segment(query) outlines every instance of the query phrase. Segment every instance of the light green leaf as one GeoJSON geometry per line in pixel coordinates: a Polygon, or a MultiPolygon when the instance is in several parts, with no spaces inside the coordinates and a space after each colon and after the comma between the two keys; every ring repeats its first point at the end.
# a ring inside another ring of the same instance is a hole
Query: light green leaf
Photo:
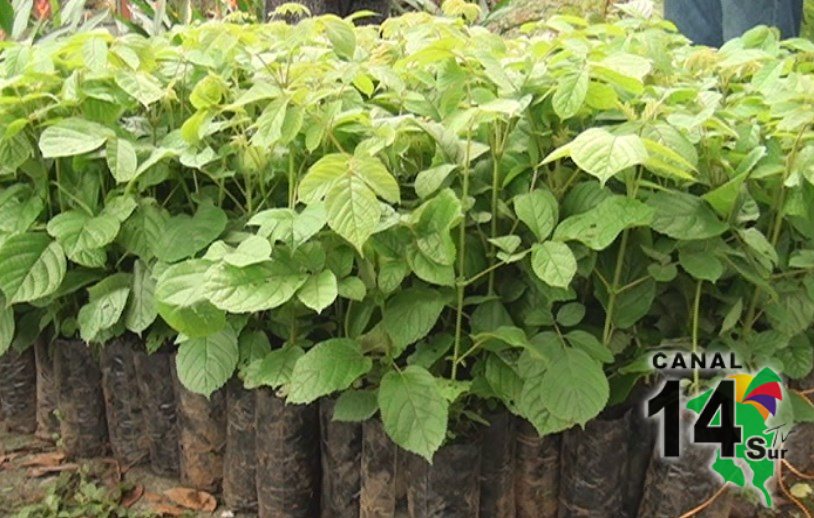
{"type": "Polygon", "coordinates": [[[357,277],[347,277],[338,283],[338,292],[341,297],[357,301],[362,301],[366,295],[367,289],[363,281],[357,277]]]}
{"type": "Polygon", "coordinates": [[[207,261],[199,260],[190,260],[167,268],[158,279],[155,291],[156,305],[158,312],[167,323],[175,329],[191,337],[200,337],[209,335],[220,331],[226,324],[225,314],[210,303],[205,296],[205,286],[210,265],[207,261]]]}
{"type": "Polygon", "coordinates": [[[381,215],[381,209],[374,193],[358,176],[348,175],[336,183],[326,196],[326,205],[328,216],[328,224],[332,229],[349,242],[361,253],[362,247],[375,230],[381,215]]]}
{"type": "Polygon", "coordinates": [[[109,169],[111,173],[118,183],[123,183],[131,180],[135,177],[138,163],[135,149],[129,141],[119,138],[112,138],[107,141],[106,152],[106,158],[109,169]]]}
{"type": "Polygon", "coordinates": [[[584,351],[567,347],[563,354],[552,363],[540,379],[538,388],[539,394],[551,414],[557,418],[575,424],[583,424],[598,415],[609,399],[609,385],[599,362],[593,359],[584,351]]]}
{"type": "Polygon", "coordinates": [[[321,273],[309,276],[308,279],[302,286],[297,293],[298,299],[306,306],[319,313],[324,309],[334,302],[338,294],[337,280],[335,274],[330,270],[324,270],[321,273]]]}
{"type": "Polygon", "coordinates": [[[287,402],[297,404],[309,403],[336,391],[346,389],[357,379],[369,371],[372,366],[372,360],[364,356],[359,345],[356,341],[345,338],[335,338],[319,343],[297,360],[293,370],[288,388],[287,402]]]}
{"type": "Polygon", "coordinates": [[[426,336],[435,325],[445,305],[443,298],[439,293],[431,289],[414,287],[406,289],[398,293],[387,302],[382,320],[382,326],[391,338],[396,348],[401,351],[409,345],[426,336]]]}
{"type": "Polygon", "coordinates": [[[538,240],[542,241],[548,238],[557,223],[558,217],[558,207],[557,200],[548,190],[538,189],[528,193],[517,196],[514,200],[514,208],[518,218],[532,230],[538,240]]]}
{"type": "Polygon", "coordinates": [[[172,263],[191,256],[203,249],[216,239],[225,230],[227,218],[223,210],[208,202],[200,205],[194,216],[183,214],[174,216],[165,222],[159,245],[154,251],[157,258],[165,262],[172,263]]]}
{"type": "Polygon", "coordinates": [[[553,238],[561,241],[577,240],[594,250],[602,250],[608,247],[624,229],[633,227],[649,225],[653,217],[654,210],[640,201],[617,195],[608,197],[586,212],[567,218],[558,225],[553,238]]]}
{"type": "Polygon", "coordinates": [[[0,287],[5,295],[7,304],[32,301],[54,293],[60,285],[65,276],[67,265],[62,247],[43,233],[25,233],[11,236],[4,241],[0,247],[0,287]]]}
{"type": "Polygon", "coordinates": [[[623,170],[633,166],[645,163],[649,155],[640,137],[632,135],[617,136],[602,128],[591,128],[580,134],[569,146],[571,157],[580,168],[599,179],[602,184],[623,170]]]}
{"type": "Polygon", "coordinates": [[[144,72],[133,72],[125,70],[119,70],[114,76],[115,83],[126,93],[137,100],[146,107],[160,100],[164,96],[165,92],[160,82],[152,76],[144,72]]]}
{"type": "Polygon", "coordinates": [[[133,281],[130,300],[127,305],[125,317],[125,325],[127,329],[139,335],[151,325],[155,320],[157,316],[154,297],[156,283],[152,278],[150,269],[142,261],[138,260],[134,263],[133,270],[133,281]]]}
{"type": "Polygon", "coordinates": [[[90,301],[78,311],[77,321],[82,339],[87,342],[96,341],[99,334],[111,328],[119,322],[126,306],[132,280],[129,274],[118,273],[111,276],[101,281],[93,287],[88,289],[90,301]]]}
{"type": "Polygon", "coordinates": [[[390,371],[382,378],[378,398],[382,421],[386,432],[396,444],[406,450],[417,454],[431,462],[433,455],[442,444],[446,435],[448,418],[448,404],[443,396],[435,379],[426,369],[412,365],[400,371],[390,371]]]}
{"type": "Polygon", "coordinates": [[[256,361],[263,360],[271,351],[271,347],[269,337],[265,332],[258,330],[244,329],[239,336],[238,342],[239,354],[239,367],[244,368],[256,361]]]}
{"type": "Polygon", "coordinates": [[[660,191],[651,196],[647,201],[648,206],[652,207],[655,211],[651,225],[654,230],[678,240],[702,240],[720,235],[728,228],[726,224],[720,221],[710,206],[706,204],[704,200],[690,194],[673,191],[660,191]]]}
{"type": "Polygon", "coordinates": [[[588,91],[589,83],[589,74],[587,68],[583,68],[572,73],[562,76],[559,80],[552,101],[552,105],[555,112],[562,120],[568,119],[576,115],[585,102],[588,91]]]}
{"type": "Polygon", "coordinates": [[[353,24],[346,20],[341,19],[335,16],[327,16],[320,19],[327,36],[333,46],[335,52],[339,57],[350,61],[353,57],[356,45],[356,36],[354,30],[353,24]]]}
{"type": "Polygon", "coordinates": [[[104,70],[107,64],[108,51],[106,42],[100,38],[91,38],[84,43],[82,47],[82,53],[85,64],[89,69],[95,72],[100,72],[104,70]]]}
{"type": "Polygon", "coordinates": [[[60,121],[44,130],[40,136],[39,145],[43,158],[52,158],[79,155],[96,150],[104,144],[108,137],[114,135],[111,130],[97,123],[78,118],[69,118],[60,121]]]}
{"type": "Polygon", "coordinates": [[[278,259],[241,268],[225,264],[214,265],[207,273],[203,290],[208,300],[218,308],[233,313],[251,313],[270,309],[280,306],[292,298],[300,287],[307,281],[308,275],[300,272],[289,260],[278,259]]]}
{"type": "Polygon", "coordinates": [[[223,259],[226,263],[236,267],[243,267],[264,262],[269,260],[271,255],[272,249],[271,245],[267,239],[262,237],[252,235],[243,240],[234,251],[224,256],[223,259]]]}
{"type": "Polygon", "coordinates": [[[179,346],[176,362],[177,371],[179,379],[185,388],[191,391],[208,397],[215,391],[222,387],[231,377],[237,365],[239,352],[236,333],[229,325],[220,331],[209,336],[188,339],[179,346]]]}
{"type": "Polygon", "coordinates": [[[335,402],[332,420],[340,422],[362,422],[372,417],[378,410],[377,392],[373,390],[347,390],[340,395],[335,402]]]}
{"type": "Polygon", "coordinates": [[[14,311],[12,307],[7,307],[5,301],[0,296],[0,358],[9,350],[15,335],[15,326],[14,311]]]}
{"type": "Polygon", "coordinates": [[[577,271],[577,263],[572,251],[565,243],[554,241],[548,241],[544,243],[533,245],[532,249],[531,264],[534,272],[538,278],[549,285],[554,287],[567,288],[577,271]]]}
{"type": "Polygon", "coordinates": [[[249,365],[244,371],[245,387],[248,389],[254,389],[263,386],[268,386],[274,388],[287,384],[290,380],[295,365],[298,360],[304,353],[302,348],[295,346],[286,346],[282,348],[274,350],[269,353],[261,360],[256,360],[249,365]]]}
{"type": "Polygon", "coordinates": [[[439,189],[451,172],[455,170],[457,166],[453,164],[442,164],[419,172],[415,179],[414,187],[417,195],[423,199],[428,197],[439,189]]]}

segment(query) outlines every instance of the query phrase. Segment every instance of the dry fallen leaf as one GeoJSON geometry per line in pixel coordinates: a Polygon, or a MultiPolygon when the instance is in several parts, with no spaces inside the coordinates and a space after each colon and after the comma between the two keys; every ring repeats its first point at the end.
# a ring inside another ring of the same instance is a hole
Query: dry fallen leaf
{"type": "Polygon", "coordinates": [[[67,471],[79,470],[79,465],[74,463],[67,463],[55,466],[44,466],[34,467],[28,470],[27,475],[30,478],[37,478],[56,473],[67,471]]]}
{"type": "Polygon", "coordinates": [[[143,484],[136,484],[132,489],[123,495],[120,503],[123,508],[129,508],[141,499],[145,492],[143,484]]]}
{"type": "Polygon", "coordinates": [[[794,497],[799,498],[806,498],[814,492],[814,491],[810,485],[805,483],[796,483],[790,488],[790,492],[794,497]]]}
{"type": "Polygon", "coordinates": [[[198,511],[213,512],[217,507],[217,502],[214,496],[208,493],[188,488],[179,487],[164,491],[164,495],[174,502],[188,509],[198,511]]]}
{"type": "Polygon", "coordinates": [[[60,465],[65,458],[65,454],[62,452],[54,451],[34,455],[20,463],[20,467],[54,467],[60,465]]]}
{"type": "Polygon", "coordinates": [[[156,503],[151,506],[151,510],[155,513],[160,516],[164,516],[179,517],[184,515],[188,511],[178,506],[162,503],[156,503]]]}

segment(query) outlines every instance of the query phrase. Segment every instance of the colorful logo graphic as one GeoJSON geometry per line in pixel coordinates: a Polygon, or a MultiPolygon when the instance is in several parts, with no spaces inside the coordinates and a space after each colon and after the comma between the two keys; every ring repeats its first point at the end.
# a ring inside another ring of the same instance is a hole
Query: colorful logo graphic
{"type": "MultiPolygon", "coordinates": [[[[717,444],[716,453],[710,468],[725,480],[743,488],[749,485],[760,492],[767,507],[772,507],[772,496],[768,489],[767,484],[775,472],[775,465],[787,454],[781,444],[789,434],[790,422],[783,422],[782,414],[784,390],[780,376],[767,367],[754,374],[741,373],[726,375],[713,387],[686,400],[685,408],[697,416],[689,436],[693,444],[717,444]]],[[[679,380],[668,380],[657,395],[648,402],[648,413],[651,417],[662,412],[662,454],[666,457],[679,457],[681,453],[681,392],[679,380]]]]}

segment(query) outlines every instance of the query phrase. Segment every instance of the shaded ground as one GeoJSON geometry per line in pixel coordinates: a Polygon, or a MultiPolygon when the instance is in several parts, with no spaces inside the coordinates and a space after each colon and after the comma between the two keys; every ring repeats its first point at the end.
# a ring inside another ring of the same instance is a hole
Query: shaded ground
{"type": "MultiPolygon", "coordinates": [[[[111,459],[93,459],[76,463],[65,461],[54,444],[37,439],[32,436],[12,434],[0,431],[0,517],[26,516],[37,517],[55,516],[57,508],[67,516],[103,516],[136,518],[162,516],[179,516],[201,518],[245,518],[250,516],[232,513],[219,504],[214,512],[193,511],[164,494],[169,490],[178,490],[178,481],[153,475],[143,466],[124,471],[111,459]]],[[[196,501],[194,495],[183,495],[181,501],[194,506],[206,506],[207,500],[196,501]]]]}

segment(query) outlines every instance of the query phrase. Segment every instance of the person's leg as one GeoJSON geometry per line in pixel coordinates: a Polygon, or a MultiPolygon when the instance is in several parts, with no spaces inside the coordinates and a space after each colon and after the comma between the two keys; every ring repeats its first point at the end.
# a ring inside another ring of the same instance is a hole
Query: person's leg
{"type": "Polygon", "coordinates": [[[800,32],[802,13],[802,0],[752,0],[748,1],[738,0],[722,0],[723,24],[723,39],[728,40],[739,36],[750,29],[758,25],[765,25],[777,27],[780,31],[783,38],[798,36],[800,32]]]}
{"type": "Polygon", "coordinates": [[[673,22],[681,32],[696,44],[719,47],[723,42],[721,0],[665,0],[664,8],[665,18],[673,22]]]}

